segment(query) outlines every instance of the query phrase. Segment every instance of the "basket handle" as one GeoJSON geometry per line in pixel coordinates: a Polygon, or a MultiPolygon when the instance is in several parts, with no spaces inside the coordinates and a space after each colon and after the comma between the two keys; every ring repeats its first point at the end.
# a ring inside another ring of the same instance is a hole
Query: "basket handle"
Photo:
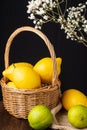
{"type": "Polygon", "coordinates": [[[10,47],[14,38],[20,33],[24,31],[28,31],[36,33],[36,34],[42,38],[48,48],[48,49],[50,53],[51,59],[52,57],[53,68],[54,72],[53,70],[52,84],[52,86],[56,85],[60,86],[59,83],[60,85],[58,78],[57,70],[56,59],[55,61],[56,57],[53,45],[51,43],[45,34],[44,35],[41,31],[29,26],[24,26],[22,27],[21,27],[17,29],[12,33],[8,39],[6,44],[4,57],[5,63],[5,70],[9,65],[9,55],[10,47]]]}

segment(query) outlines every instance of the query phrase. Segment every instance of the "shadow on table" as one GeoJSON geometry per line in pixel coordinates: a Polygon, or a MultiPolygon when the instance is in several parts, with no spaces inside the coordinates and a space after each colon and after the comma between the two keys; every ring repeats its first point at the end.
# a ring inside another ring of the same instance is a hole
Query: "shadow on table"
{"type": "MultiPolygon", "coordinates": [[[[4,108],[3,105],[2,101],[0,101],[0,130],[33,130],[29,125],[28,120],[26,119],[20,119],[16,118],[8,113],[4,108]]],[[[49,128],[48,128],[47,130],[53,130],[49,128]]]]}

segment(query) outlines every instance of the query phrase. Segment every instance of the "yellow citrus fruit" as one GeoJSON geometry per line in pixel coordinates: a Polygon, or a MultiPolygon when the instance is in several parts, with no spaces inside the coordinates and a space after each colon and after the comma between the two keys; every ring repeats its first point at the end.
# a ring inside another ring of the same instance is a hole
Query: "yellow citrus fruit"
{"type": "MultiPolygon", "coordinates": [[[[40,76],[41,77],[41,81],[44,83],[51,83],[53,74],[52,60],[50,57],[45,57],[47,58],[43,58],[36,63],[33,68],[40,76]]],[[[59,76],[61,72],[61,66],[62,60],[59,56],[57,59],[56,57],[57,66],[57,70],[59,76]]]]}
{"type": "Polygon", "coordinates": [[[41,80],[39,75],[33,70],[32,65],[29,64],[29,65],[25,63],[22,63],[18,64],[20,63],[15,63],[11,65],[6,69],[4,70],[2,74],[3,74],[3,76],[7,77],[10,81],[14,82],[14,84],[18,87],[16,88],[26,89],[30,89],[39,88],[41,85],[41,80]]]}
{"type": "Polygon", "coordinates": [[[36,130],[43,130],[47,128],[51,125],[53,121],[53,117],[51,111],[44,105],[38,105],[34,107],[30,110],[30,111],[28,115],[28,120],[31,127],[36,130]]]}
{"type": "Polygon", "coordinates": [[[72,106],[77,105],[82,105],[87,106],[87,98],[85,94],[80,91],[76,89],[67,89],[69,90],[65,90],[62,95],[62,104],[64,108],[68,111],[72,106]]]}
{"type": "MultiPolygon", "coordinates": [[[[20,62],[16,63],[11,64],[18,67],[18,66],[21,67],[19,66],[24,66],[31,67],[33,70],[33,65],[29,63],[25,62],[20,62]]],[[[10,65],[9,67],[11,70],[11,67],[14,67],[10,65]]]]}
{"type": "Polygon", "coordinates": [[[10,81],[10,82],[7,83],[7,86],[14,88],[17,88],[14,83],[10,81]]]}

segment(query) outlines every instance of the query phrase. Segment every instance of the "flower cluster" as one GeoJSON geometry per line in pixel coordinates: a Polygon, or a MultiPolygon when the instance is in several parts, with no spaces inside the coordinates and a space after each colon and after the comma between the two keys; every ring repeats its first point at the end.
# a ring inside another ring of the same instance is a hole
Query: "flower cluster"
{"type": "Polygon", "coordinates": [[[32,22],[35,24],[35,28],[41,29],[42,25],[45,23],[52,21],[57,22],[57,20],[58,16],[56,19],[55,15],[57,15],[56,12],[54,16],[54,11],[52,11],[56,8],[57,4],[57,1],[55,0],[54,2],[51,0],[32,0],[28,2],[28,4],[27,9],[28,7],[27,13],[29,13],[29,14],[28,18],[34,21],[32,22]]]}
{"type": "Polygon", "coordinates": [[[27,9],[27,13],[29,14],[28,18],[31,20],[33,20],[34,25],[35,23],[35,28],[40,29],[41,29],[42,25],[45,23],[50,22],[59,23],[61,28],[62,29],[63,29],[66,34],[66,38],[73,40],[78,40],[76,41],[83,43],[87,48],[87,41],[86,37],[87,31],[87,23],[86,16],[87,2],[83,3],[79,3],[78,6],[75,7],[75,6],[67,8],[67,0],[59,0],[61,1],[57,0],[30,0],[32,1],[28,1],[27,9]],[[61,6],[64,4],[65,6],[65,10],[64,8],[63,11],[61,6]]]}

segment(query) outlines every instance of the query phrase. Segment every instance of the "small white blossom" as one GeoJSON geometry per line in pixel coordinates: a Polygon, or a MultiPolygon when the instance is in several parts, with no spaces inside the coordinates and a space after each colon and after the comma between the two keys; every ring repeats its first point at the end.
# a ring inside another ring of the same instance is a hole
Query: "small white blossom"
{"type": "Polygon", "coordinates": [[[31,2],[27,2],[30,4],[26,7],[28,8],[27,13],[31,13],[33,9],[34,11],[35,7],[35,4],[33,0],[31,2]]]}
{"type": "Polygon", "coordinates": [[[36,20],[33,20],[33,23],[36,24],[36,20]]]}
{"type": "Polygon", "coordinates": [[[49,4],[50,2],[50,0],[42,0],[42,2],[49,4]]]}
{"type": "Polygon", "coordinates": [[[47,8],[47,4],[45,2],[43,5],[43,9],[47,8]]]}
{"type": "Polygon", "coordinates": [[[31,19],[35,19],[35,17],[33,13],[32,12],[28,18],[31,19]]]}
{"type": "Polygon", "coordinates": [[[43,19],[48,20],[49,17],[46,15],[45,16],[44,14],[43,19]]]}

